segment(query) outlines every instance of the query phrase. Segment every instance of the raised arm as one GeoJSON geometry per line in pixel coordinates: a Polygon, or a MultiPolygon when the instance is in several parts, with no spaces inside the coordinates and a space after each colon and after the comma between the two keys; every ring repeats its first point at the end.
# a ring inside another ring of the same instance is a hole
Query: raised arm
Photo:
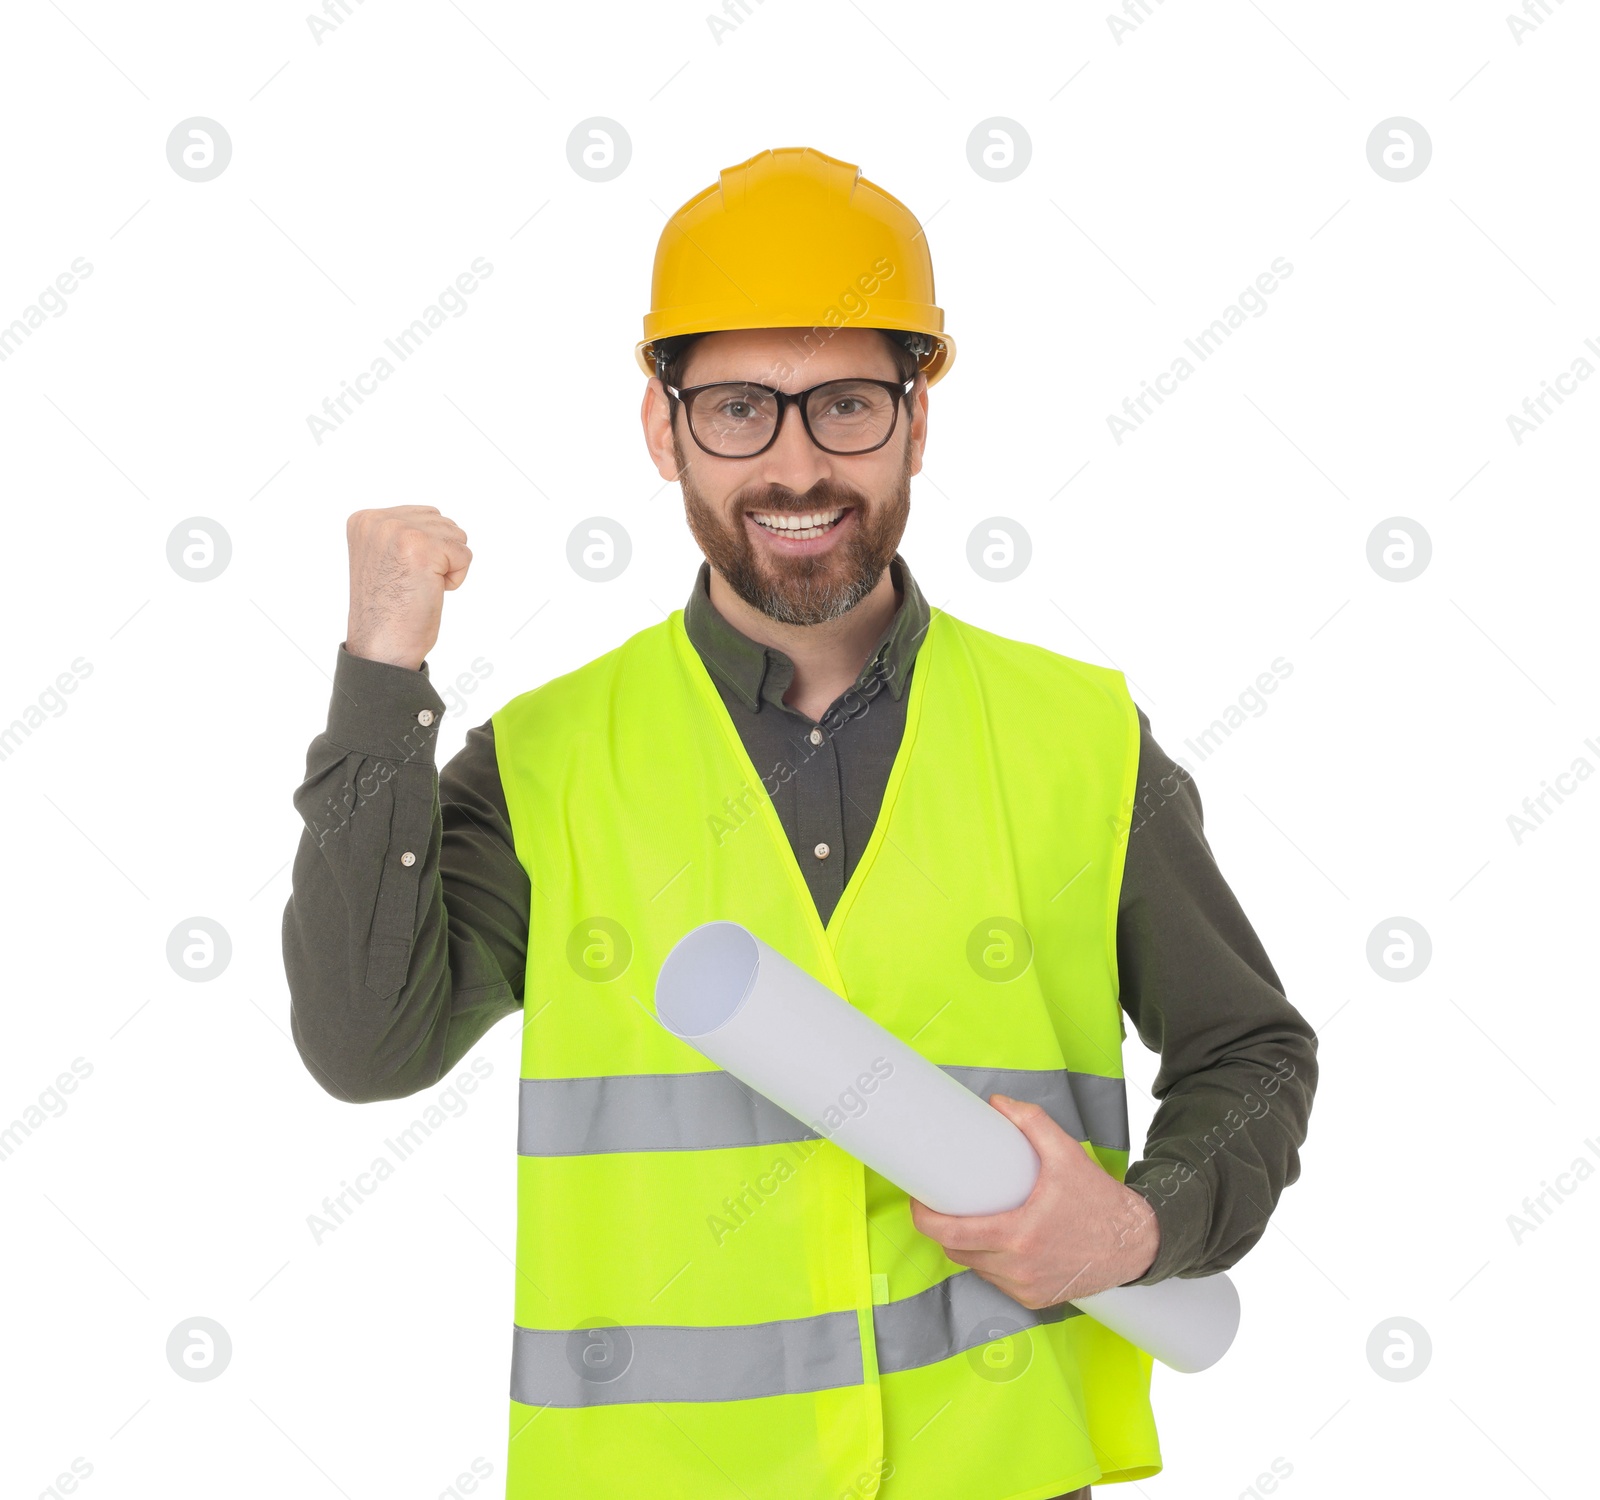
{"type": "Polygon", "coordinates": [[[354,1103],[406,1096],[437,1083],[498,1019],[517,1010],[523,999],[529,884],[512,846],[489,721],[469,731],[463,749],[439,772],[434,745],[446,705],[429,679],[425,656],[437,637],[441,593],[458,585],[470,560],[463,533],[429,507],[401,507],[359,514],[350,518],[352,596],[349,637],[338,649],[327,727],[312,740],[294,803],[304,823],[281,929],[294,1041],[307,1068],[329,1094],[354,1103]]]}

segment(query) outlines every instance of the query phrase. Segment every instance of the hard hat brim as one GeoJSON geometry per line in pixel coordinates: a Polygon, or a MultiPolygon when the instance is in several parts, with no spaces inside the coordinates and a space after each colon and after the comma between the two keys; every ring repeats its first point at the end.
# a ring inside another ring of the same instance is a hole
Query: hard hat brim
{"type": "MultiPolygon", "coordinates": [[[[943,377],[953,363],[956,353],[954,341],[948,335],[917,326],[916,319],[899,322],[857,322],[847,326],[895,331],[927,333],[934,343],[933,351],[919,367],[930,386],[943,377]]],[[[806,329],[805,321],[799,319],[789,322],[731,325],[725,320],[716,327],[665,328],[636,343],[636,363],[647,376],[654,376],[656,371],[651,352],[653,342],[681,335],[741,330],[747,327],[782,329],[806,329]]],[[[831,331],[825,327],[814,330],[820,336],[831,331]]]]}

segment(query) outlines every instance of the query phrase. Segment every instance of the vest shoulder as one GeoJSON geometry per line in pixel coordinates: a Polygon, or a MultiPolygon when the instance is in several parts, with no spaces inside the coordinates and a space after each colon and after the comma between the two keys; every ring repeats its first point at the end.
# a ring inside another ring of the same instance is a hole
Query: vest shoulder
{"type": "Polygon", "coordinates": [[[650,656],[671,651],[670,618],[640,630],[610,650],[573,669],[509,699],[493,716],[497,724],[517,726],[553,718],[559,722],[573,722],[578,710],[605,702],[619,676],[628,668],[648,664],[650,656]]]}
{"type": "Polygon", "coordinates": [[[951,633],[977,667],[990,666],[1007,674],[1037,680],[1041,686],[1056,684],[1090,691],[1120,701],[1129,697],[1124,673],[1120,670],[1085,661],[1028,641],[1000,635],[942,611],[941,616],[951,628],[951,633]]]}

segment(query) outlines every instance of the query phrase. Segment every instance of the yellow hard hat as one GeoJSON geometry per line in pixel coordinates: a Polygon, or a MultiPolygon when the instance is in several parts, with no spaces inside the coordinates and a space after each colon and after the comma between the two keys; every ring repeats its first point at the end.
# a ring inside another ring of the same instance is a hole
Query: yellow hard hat
{"type": "Polygon", "coordinates": [[[923,336],[910,342],[930,386],[945,374],[956,356],[953,341],[945,334],[943,309],[936,305],[931,257],[921,226],[906,205],[860,175],[860,168],[811,148],[768,149],[720,173],[720,180],[683,204],[664,227],[654,257],[651,303],[635,358],[646,374],[658,374],[653,342],[685,334],[753,328],[802,327],[817,348],[839,327],[875,328],[923,336]]]}

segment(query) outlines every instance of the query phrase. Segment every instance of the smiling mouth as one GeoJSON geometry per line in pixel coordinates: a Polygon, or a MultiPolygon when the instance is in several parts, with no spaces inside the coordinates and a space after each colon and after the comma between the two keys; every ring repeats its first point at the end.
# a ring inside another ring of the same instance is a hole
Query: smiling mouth
{"type": "Polygon", "coordinates": [[[812,539],[823,536],[841,521],[850,507],[841,507],[827,510],[798,513],[751,511],[745,512],[754,523],[775,534],[798,540],[812,539]]]}

